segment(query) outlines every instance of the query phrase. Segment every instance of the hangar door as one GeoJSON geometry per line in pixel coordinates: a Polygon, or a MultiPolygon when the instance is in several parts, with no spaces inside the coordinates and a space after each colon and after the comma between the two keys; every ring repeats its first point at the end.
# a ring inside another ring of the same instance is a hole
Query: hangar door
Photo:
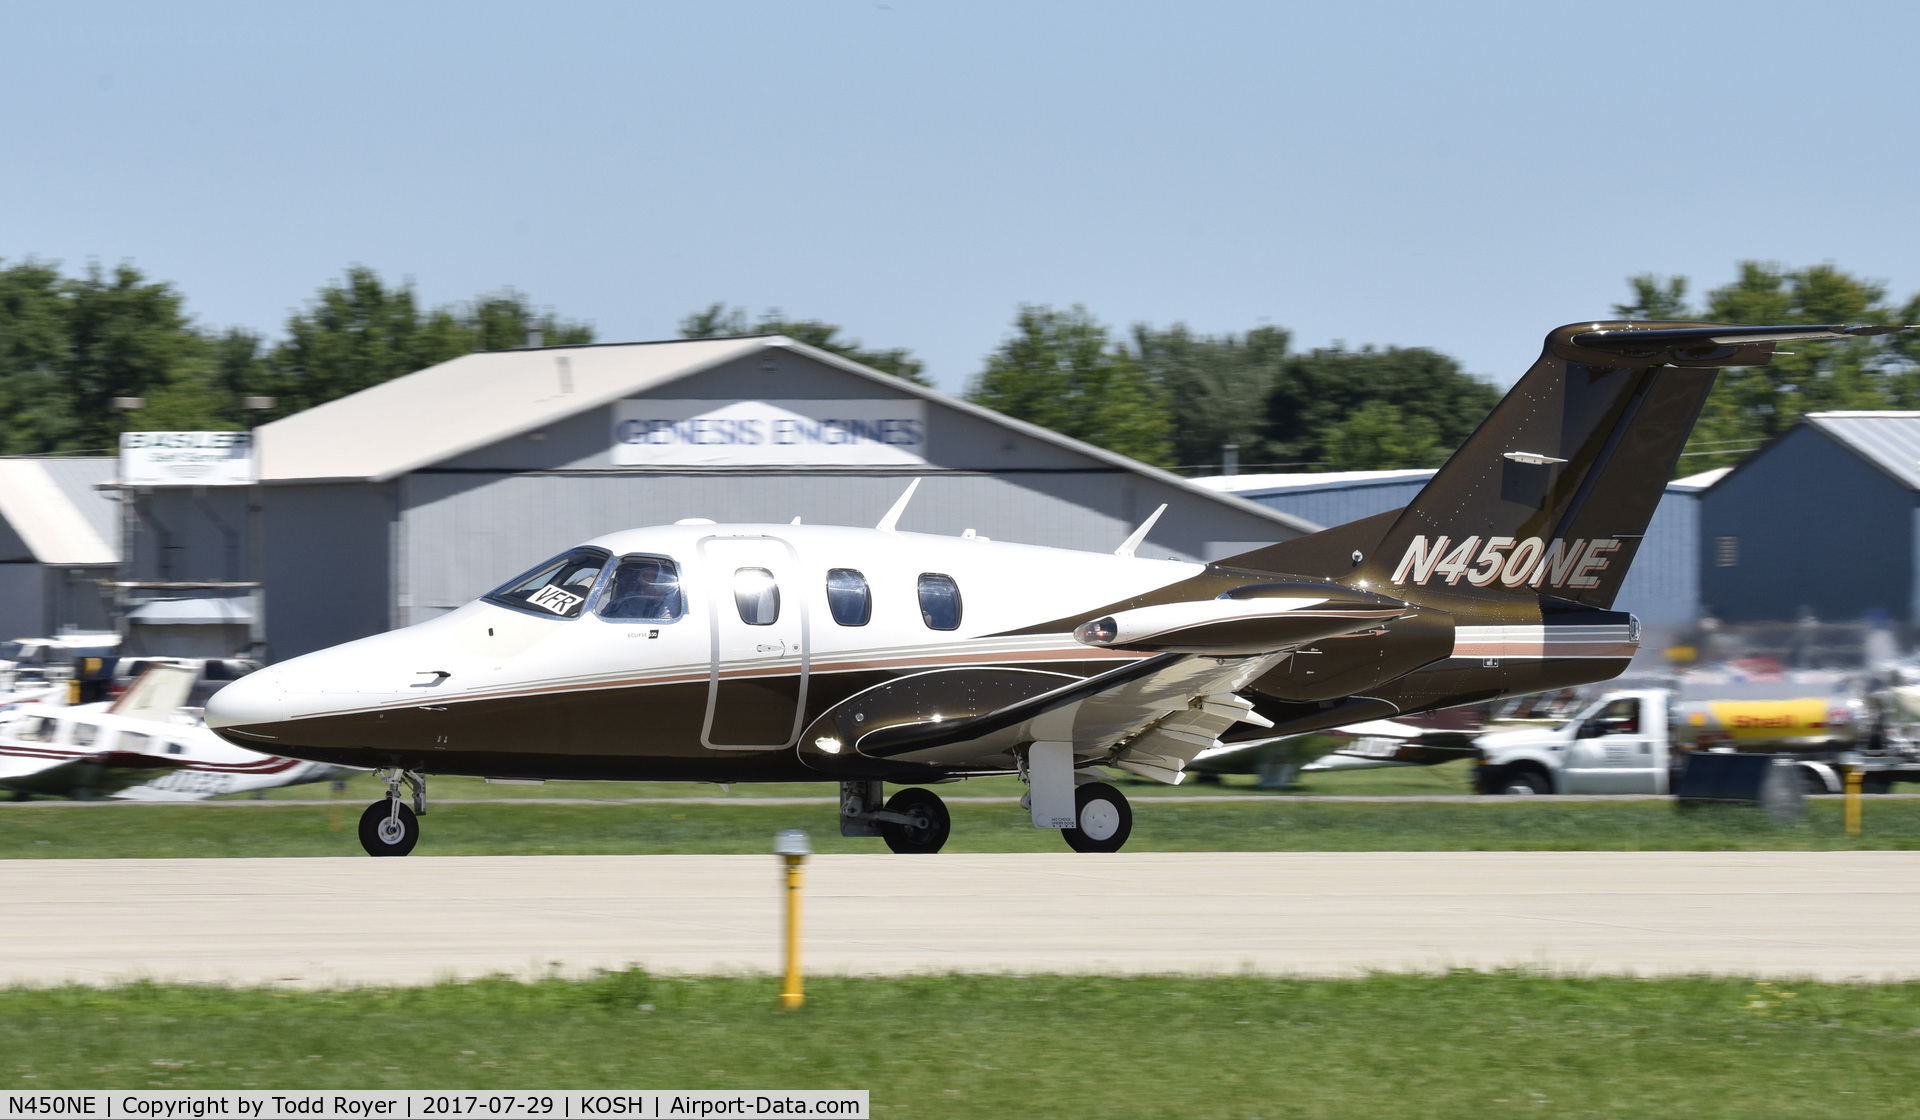
{"type": "Polygon", "coordinates": [[[806,599],[797,556],[788,542],[771,536],[707,537],[700,545],[703,578],[706,584],[711,642],[709,698],[701,742],[711,749],[771,749],[792,746],[802,729],[808,674],[806,599]]]}

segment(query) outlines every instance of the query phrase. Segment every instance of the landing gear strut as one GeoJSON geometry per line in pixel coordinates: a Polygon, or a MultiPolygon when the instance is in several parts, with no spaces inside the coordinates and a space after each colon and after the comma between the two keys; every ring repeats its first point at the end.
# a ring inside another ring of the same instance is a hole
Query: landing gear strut
{"type": "Polygon", "coordinates": [[[372,856],[405,856],[411,852],[419,840],[420,832],[418,817],[426,812],[424,777],[409,771],[395,769],[384,772],[388,786],[387,798],[369,805],[360,819],[358,833],[363,848],[372,856]],[[412,805],[411,809],[402,799],[399,788],[403,782],[410,788],[412,805]]]}

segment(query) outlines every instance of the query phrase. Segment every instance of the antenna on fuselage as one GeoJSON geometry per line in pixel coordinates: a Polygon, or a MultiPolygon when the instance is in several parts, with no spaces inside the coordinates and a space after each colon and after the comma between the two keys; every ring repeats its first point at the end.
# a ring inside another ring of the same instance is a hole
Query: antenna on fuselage
{"type": "Polygon", "coordinates": [[[914,478],[905,491],[878,523],[876,527],[879,531],[892,532],[897,531],[897,525],[921,481],[921,478],[914,478]]]}
{"type": "Polygon", "coordinates": [[[1138,546],[1143,543],[1148,533],[1167,508],[1167,504],[1163,503],[1115,550],[1114,555],[1129,558],[1133,557],[1138,546]]]}

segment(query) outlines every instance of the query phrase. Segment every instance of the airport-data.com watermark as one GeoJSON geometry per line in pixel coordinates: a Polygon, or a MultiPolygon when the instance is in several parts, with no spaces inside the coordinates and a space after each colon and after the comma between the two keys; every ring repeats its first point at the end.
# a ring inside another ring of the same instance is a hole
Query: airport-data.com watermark
{"type": "Polygon", "coordinates": [[[868,1120],[867,1090],[669,1090],[472,1092],[410,1091],[119,1090],[119,1091],[5,1093],[0,1120],[467,1120],[471,1118],[529,1120],[712,1120],[747,1117],[833,1117],[845,1120],[868,1120]]]}

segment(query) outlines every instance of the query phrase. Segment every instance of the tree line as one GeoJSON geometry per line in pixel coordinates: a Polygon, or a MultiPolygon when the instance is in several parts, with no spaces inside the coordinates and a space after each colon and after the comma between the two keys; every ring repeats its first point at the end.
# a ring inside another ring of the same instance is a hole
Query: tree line
{"type": "MultiPolygon", "coordinates": [[[[1920,407],[1920,343],[1911,332],[1867,338],[1782,344],[1768,366],[1722,369],[1680,462],[1682,475],[1734,464],[1767,440],[1788,431],[1802,415],[1817,411],[1909,409],[1920,407]]],[[[1757,325],[1780,325],[1920,323],[1920,293],[1897,305],[1889,301],[1885,285],[1849,274],[1830,263],[1795,269],[1768,262],[1742,261],[1732,283],[1708,291],[1698,307],[1689,300],[1689,277],[1642,274],[1628,280],[1633,299],[1613,307],[1619,317],[1642,320],[1699,320],[1757,325]]]]}
{"type": "MultiPolygon", "coordinates": [[[[423,306],[410,283],[388,284],[371,269],[354,265],[291,315],[277,341],[237,327],[218,331],[194,323],[177,288],[126,264],[65,275],[54,265],[32,259],[0,266],[0,455],[113,449],[122,430],[231,430],[274,419],[473,351],[594,342],[591,325],[558,317],[511,289],[433,308],[423,306]],[[116,398],[144,398],[138,412],[114,408],[116,398]]],[[[1286,329],[1261,325],[1242,334],[1200,335],[1181,324],[1116,331],[1081,306],[1022,305],[1009,332],[965,388],[975,403],[1159,466],[1212,469],[1230,444],[1246,469],[1333,470],[1437,466],[1470,433],[1502,394],[1450,357],[1427,347],[1324,347],[1294,352],[1286,329]]],[[[1768,367],[1723,371],[1682,461],[1682,474],[1730,463],[1810,410],[1920,407],[1920,345],[1905,335],[1799,344],[1768,367]]],[[[1635,276],[1615,314],[1631,319],[1693,319],[1748,323],[1911,322],[1920,317],[1920,295],[1895,308],[1882,286],[1826,265],[1800,269],[1742,261],[1737,279],[1691,305],[1687,277],[1635,276]]],[[[713,303],[680,321],[686,339],[780,333],[919,384],[930,385],[923,363],[906,348],[870,348],[835,324],[713,303]]]]}
{"type": "Polygon", "coordinates": [[[534,310],[522,294],[509,290],[448,307],[423,308],[410,284],[387,285],[370,268],[354,267],[287,320],[285,337],[273,343],[245,329],[210,330],[197,325],[186,312],[184,297],[169,283],[149,279],[131,265],[91,266],[79,276],[65,277],[55,266],[32,260],[0,266],[0,455],[114,449],[124,430],[232,430],[275,419],[470,352],[524,345],[531,330],[540,330],[551,343],[591,342],[592,328],[534,310]],[[130,412],[113,406],[122,398],[144,399],[144,408],[130,412]],[[271,398],[272,406],[247,409],[248,398],[271,398]]]}

